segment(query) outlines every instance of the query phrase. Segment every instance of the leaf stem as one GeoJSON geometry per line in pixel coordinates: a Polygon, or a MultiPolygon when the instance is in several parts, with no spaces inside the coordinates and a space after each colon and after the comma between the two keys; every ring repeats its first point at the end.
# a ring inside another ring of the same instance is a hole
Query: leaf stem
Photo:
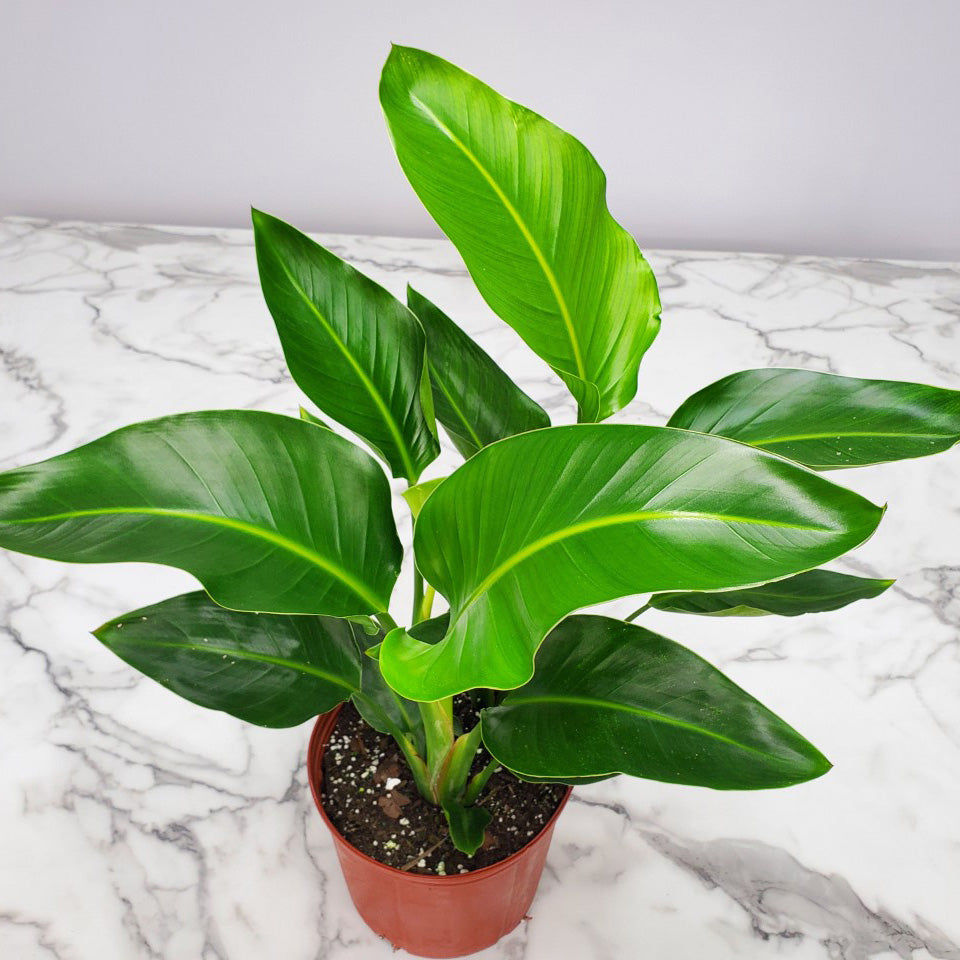
{"type": "Polygon", "coordinates": [[[413,573],[413,600],[411,620],[413,624],[419,623],[423,618],[424,580],[414,562],[413,573]]]}
{"type": "Polygon", "coordinates": [[[421,620],[425,620],[430,618],[432,612],[432,608],[436,593],[434,586],[427,585],[422,604],[421,620]]]}
{"type": "Polygon", "coordinates": [[[632,622],[653,605],[649,602],[648,602],[623,619],[626,622],[632,622]]]}
{"type": "Polygon", "coordinates": [[[491,759],[469,782],[464,793],[463,802],[465,806],[474,803],[486,785],[492,775],[500,769],[500,765],[495,759],[491,759]]]}
{"type": "Polygon", "coordinates": [[[454,734],[452,710],[452,697],[418,703],[423,723],[426,742],[426,764],[429,781],[429,791],[432,802],[439,803],[440,797],[439,790],[454,743],[454,734]]]}

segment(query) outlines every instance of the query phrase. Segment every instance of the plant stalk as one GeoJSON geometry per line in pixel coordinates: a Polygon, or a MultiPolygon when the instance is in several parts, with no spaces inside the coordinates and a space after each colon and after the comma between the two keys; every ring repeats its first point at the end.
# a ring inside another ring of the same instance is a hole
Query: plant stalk
{"type": "Polygon", "coordinates": [[[424,579],[414,564],[413,575],[413,593],[412,616],[412,624],[420,623],[424,619],[423,612],[424,588],[424,579]]]}
{"type": "Polygon", "coordinates": [[[470,781],[465,790],[463,798],[463,803],[468,806],[474,803],[486,785],[492,775],[500,769],[500,765],[495,759],[491,759],[470,781]]]}
{"type": "Polygon", "coordinates": [[[422,601],[421,620],[426,620],[430,618],[432,612],[432,608],[436,592],[434,587],[427,585],[425,593],[422,601]]]}
{"type": "Polygon", "coordinates": [[[624,618],[624,622],[632,622],[643,613],[647,610],[651,608],[652,604],[648,602],[636,610],[628,616],[624,618]]]}
{"type": "Polygon", "coordinates": [[[434,803],[440,803],[440,787],[449,757],[454,745],[454,735],[452,709],[452,696],[436,701],[418,702],[423,722],[426,742],[426,765],[429,785],[427,797],[434,803]]]}

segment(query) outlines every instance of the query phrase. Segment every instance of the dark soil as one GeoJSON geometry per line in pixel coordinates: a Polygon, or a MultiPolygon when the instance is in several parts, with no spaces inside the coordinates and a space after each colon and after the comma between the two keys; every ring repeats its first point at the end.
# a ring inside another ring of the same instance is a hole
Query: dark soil
{"type": "MultiPolygon", "coordinates": [[[[484,844],[472,858],[454,848],[442,810],[423,799],[418,792],[394,739],[369,727],[349,701],[342,709],[323,757],[322,799],[325,812],[342,835],[361,852],[385,864],[415,873],[441,875],[464,873],[494,864],[518,851],[540,831],[560,804],[567,787],[561,784],[533,784],[522,781],[503,769],[492,776],[478,802],[492,814],[484,844]]],[[[455,703],[456,714],[470,727],[477,720],[469,701],[455,703]]],[[[490,758],[482,749],[474,763],[474,771],[480,769],[490,758]]]]}

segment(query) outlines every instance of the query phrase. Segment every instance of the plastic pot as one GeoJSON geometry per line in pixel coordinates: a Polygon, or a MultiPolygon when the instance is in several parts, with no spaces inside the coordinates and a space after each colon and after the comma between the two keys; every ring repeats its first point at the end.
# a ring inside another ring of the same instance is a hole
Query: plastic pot
{"type": "Polygon", "coordinates": [[[322,758],[339,713],[340,707],[318,718],[309,743],[307,766],[311,790],[320,814],[330,830],[348,890],[358,912],[370,928],[394,946],[423,957],[444,958],[463,956],[489,947],[519,924],[532,903],[544,866],[555,823],[569,797],[570,789],[540,833],[520,850],[500,862],[473,872],[440,877],[406,872],[381,863],[360,852],[341,835],[325,813],[321,800],[322,758]]]}

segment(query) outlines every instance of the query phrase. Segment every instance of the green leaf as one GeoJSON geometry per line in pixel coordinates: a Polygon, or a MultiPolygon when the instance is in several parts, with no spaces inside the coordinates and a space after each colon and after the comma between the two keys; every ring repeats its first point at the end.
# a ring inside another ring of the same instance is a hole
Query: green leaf
{"type": "Polygon", "coordinates": [[[904,382],[856,379],[809,371],[789,369],[744,370],[721,379],[688,398],[672,416],[668,425],[728,437],[772,452],[819,470],[853,467],[924,456],[946,450],[960,440],[960,391],[904,382]]]}
{"type": "Polygon", "coordinates": [[[442,806],[447,820],[453,845],[459,850],[469,856],[473,856],[483,843],[485,829],[492,819],[491,815],[484,807],[476,805],[466,806],[454,801],[449,801],[442,806]]]}
{"type": "Polygon", "coordinates": [[[718,592],[689,592],[655,594],[648,603],[651,607],[665,611],[712,616],[756,616],[761,615],[798,616],[804,614],[837,610],[858,600],[875,598],[890,587],[895,581],[863,578],[826,570],[812,570],[789,578],[747,589],[718,592]]]}
{"type": "Polygon", "coordinates": [[[414,542],[417,567],[450,604],[450,625],[444,640],[432,646],[417,642],[398,629],[384,639],[380,661],[387,683],[412,700],[432,700],[476,687],[511,689],[531,678],[534,654],[543,637],[561,618],[581,607],[627,595],[668,590],[711,590],[754,585],[816,567],[861,543],[875,529],[883,511],[863,498],[785,460],[724,439],[665,428],[624,425],[581,425],[546,429],[509,438],[484,449],[455,472],[429,497],[416,523],[414,542]]]}
{"type": "Polygon", "coordinates": [[[241,613],[225,609],[212,601],[203,591],[179,596],[129,613],[107,623],[93,632],[105,645],[127,663],[189,701],[265,727],[290,727],[328,710],[350,697],[359,688],[361,675],[360,655],[352,625],[340,618],[241,613]]]}
{"type": "Polygon", "coordinates": [[[446,479],[445,477],[439,477],[409,487],[401,493],[409,508],[414,519],[418,517],[423,505],[438,485],[446,479]]]}
{"type": "Polygon", "coordinates": [[[321,410],[363,438],[387,461],[394,475],[415,482],[425,466],[440,453],[432,419],[424,410],[421,393],[424,370],[425,339],[419,323],[406,307],[383,288],[290,225],[254,209],[252,216],[262,291],[278,331],[288,367],[299,386],[321,410]]]}
{"type": "Polygon", "coordinates": [[[632,237],[611,218],[605,201],[606,179],[592,155],[579,141],[525,107],[512,102],[452,64],[421,50],[394,46],[386,62],[380,83],[380,98],[401,167],[428,211],[456,246],[485,301],[560,375],[578,401],[581,420],[600,420],[626,405],[636,393],[639,362],[658,332],[660,305],[655,277],[632,237]]]}
{"type": "Polygon", "coordinates": [[[302,406],[299,406],[299,418],[304,421],[325,429],[332,429],[326,422],[312,414],[312,413],[302,406]]]}
{"type": "MultiPolygon", "coordinates": [[[[376,657],[362,656],[362,676],[359,689],[352,696],[353,703],[364,720],[379,732],[393,736],[398,742],[407,734],[411,737],[421,757],[425,751],[422,720],[417,704],[401,697],[387,685],[383,678],[376,657]]],[[[382,633],[358,636],[360,647],[367,654],[381,644],[382,633]]]]}
{"type": "Polygon", "coordinates": [[[368,454],[334,433],[291,418],[255,411],[209,411],[172,416],[128,426],[56,458],[0,474],[0,546],[26,554],[73,562],[145,561],[178,567],[194,574],[217,603],[232,609],[304,614],[359,615],[385,610],[403,558],[391,511],[389,486],[382,471],[368,454]],[[350,491],[350,496],[334,495],[336,489],[350,491]]]}
{"type": "Polygon", "coordinates": [[[572,777],[568,776],[560,777],[540,777],[519,773],[515,771],[511,771],[520,779],[532,783],[559,783],[566,784],[570,786],[587,785],[610,779],[620,774],[613,773],[595,776],[583,777],[572,777]]]}
{"type": "Polygon", "coordinates": [[[436,415],[459,452],[467,459],[483,447],[505,437],[549,426],[550,420],[546,412],[515,385],[490,356],[430,301],[408,286],[407,304],[421,322],[426,334],[428,368],[435,392],[436,415]]]}
{"type": "Polygon", "coordinates": [[[482,736],[487,749],[505,767],[531,775],[562,778],[596,776],[618,772],[655,780],[725,789],[761,789],[790,786],[819,776],[831,768],[826,758],[791,727],[700,657],[678,644],[638,626],[598,616],[574,616],[555,627],[538,654],[534,679],[482,714],[482,736]]]}

